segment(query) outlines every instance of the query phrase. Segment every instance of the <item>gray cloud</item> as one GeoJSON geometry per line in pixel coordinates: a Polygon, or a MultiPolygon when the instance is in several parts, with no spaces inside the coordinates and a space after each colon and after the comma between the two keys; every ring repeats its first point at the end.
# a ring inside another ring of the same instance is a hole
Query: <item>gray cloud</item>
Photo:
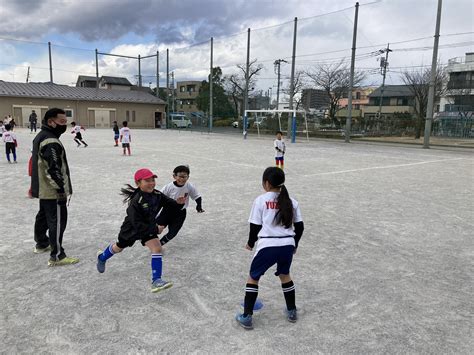
{"type": "Polygon", "coordinates": [[[26,0],[22,1],[2,0],[4,19],[0,24],[0,36],[13,36],[17,38],[33,39],[49,32],[70,33],[77,34],[83,41],[115,40],[129,33],[140,35],[155,34],[157,42],[164,43],[181,42],[186,40],[190,42],[206,40],[212,36],[225,35],[239,30],[261,16],[274,16],[285,11],[289,5],[285,2],[279,2],[277,7],[273,1],[246,1],[240,0],[232,1],[202,0],[198,1],[186,0],[175,1],[155,0],[103,0],[99,1],[85,0],[75,2],[56,0],[26,0]],[[187,33],[189,28],[193,29],[191,36],[187,33]]]}

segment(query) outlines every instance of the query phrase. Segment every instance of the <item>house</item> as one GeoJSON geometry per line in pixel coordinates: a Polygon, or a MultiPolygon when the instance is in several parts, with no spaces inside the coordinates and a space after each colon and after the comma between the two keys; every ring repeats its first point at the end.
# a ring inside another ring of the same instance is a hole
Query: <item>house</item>
{"type": "MultiPolygon", "coordinates": [[[[376,89],[372,87],[360,87],[352,89],[352,111],[351,115],[355,123],[359,121],[364,116],[364,112],[366,107],[369,103],[369,95],[376,89]]],[[[348,114],[348,94],[344,93],[342,98],[339,101],[339,107],[341,108],[336,114],[337,117],[342,118],[346,118],[348,114]]]]}
{"type": "Polygon", "coordinates": [[[97,87],[97,78],[92,76],[87,76],[79,75],[76,83],[76,87],[86,87],[93,88],[97,87]]]}
{"type": "Polygon", "coordinates": [[[151,128],[160,127],[165,115],[165,102],[157,97],[142,91],[138,91],[114,89],[101,89],[86,87],[74,87],[49,83],[24,83],[0,81],[0,115],[12,114],[19,126],[27,127],[28,123],[28,118],[32,110],[36,111],[39,117],[43,117],[47,110],[54,107],[65,109],[68,121],[75,121],[86,127],[106,128],[111,127],[113,121],[128,121],[131,128],[151,128]]]}
{"type": "Polygon", "coordinates": [[[103,89],[122,90],[129,90],[132,86],[128,79],[122,77],[102,76],[99,80],[99,88],[103,89]]]}
{"type": "Polygon", "coordinates": [[[175,110],[181,112],[190,113],[199,111],[197,105],[196,100],[199,95],[199,92],[202,85],[202,81],[182,81],[176,83],[176,105],[175,110]]]}
{"type": "Polygon", "coordinates": [[[449,59],[446,70],[449,75],[445,96],[441,98],[440,103],[439,112],[435,115],[433,125],[433,134],[440,136],[462,137],[466,138],[474,136],[473,122],[474,102],[474,53],[466,53],[464,58],[455,58],[449,59]]]}

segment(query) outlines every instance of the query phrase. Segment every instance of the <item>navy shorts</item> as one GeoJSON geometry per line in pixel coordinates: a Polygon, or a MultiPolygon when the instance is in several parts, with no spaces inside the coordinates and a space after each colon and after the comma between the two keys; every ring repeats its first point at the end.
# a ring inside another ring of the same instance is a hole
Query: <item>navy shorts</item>
{"type": "Polygon", "coordinates": [[[130,146],[130,144],[128,143],[122,143],[122,147],[125,148],[131,147],[130,146]]]}
{"type": "Polygon", "coordinates": [[[284,159],[283,155],[282,157],[275,157],[275,160],[278,161],[283,161],[284,159]]]}
{"type": "Polygon", "coordinates": [[[277,264],[277,269],[275,275],[277,276],[281,274],[285,275],[290,273],[290,269],[292,261],[294,249],[294,246],[290,245],[274,247],[267,247],[260,250],[258,252],[253,259],[251,264],[250,271],[250,277],[255,280],[259,280],[262,275],[271,267],[275,264],[277,264]]]}

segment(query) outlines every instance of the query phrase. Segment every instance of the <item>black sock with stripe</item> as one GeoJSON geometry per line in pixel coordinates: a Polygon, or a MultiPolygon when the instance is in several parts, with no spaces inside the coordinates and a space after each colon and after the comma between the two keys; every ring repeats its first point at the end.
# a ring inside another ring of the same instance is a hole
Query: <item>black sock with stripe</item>
{"type": "Polygon", "coordinates": [[[253,314],[253,310],[258,294],[258,285],[247,283],[246,286],[246,290],[244,302],[244,316],[251,315],[253,314]]]}
{"type": "Polygon", "coordinates": [[[287,310],[291,310],[296,309],[295,300],[295,286],[292,280],[291,282],[284,283],[282,284],[282,288],[284,295],[287,307],[287,310]]]}

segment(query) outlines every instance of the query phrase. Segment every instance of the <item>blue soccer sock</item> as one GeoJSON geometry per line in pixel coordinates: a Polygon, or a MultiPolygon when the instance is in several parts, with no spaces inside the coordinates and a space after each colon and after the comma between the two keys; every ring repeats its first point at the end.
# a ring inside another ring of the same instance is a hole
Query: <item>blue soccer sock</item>
{"type": "Polygon", "coordinates": [[[154,254],[154,252],[151,256],[152,279],[152,282],[157,281],[155,280],[161,279],[162,273],[162,254],[154,254]]]}
{"type": "Polygon", "coordinates": [[[10,163],[10,158],[9,154],[6,154],[7,159],[10,163]]]}
{"type": "Polygon", "coordinates": [[[110,244],[98,257],[101,261],[105,262],[106,261],[114,255],[116,253],[114,253],[112,248],[112,244],[110,244]]]}

